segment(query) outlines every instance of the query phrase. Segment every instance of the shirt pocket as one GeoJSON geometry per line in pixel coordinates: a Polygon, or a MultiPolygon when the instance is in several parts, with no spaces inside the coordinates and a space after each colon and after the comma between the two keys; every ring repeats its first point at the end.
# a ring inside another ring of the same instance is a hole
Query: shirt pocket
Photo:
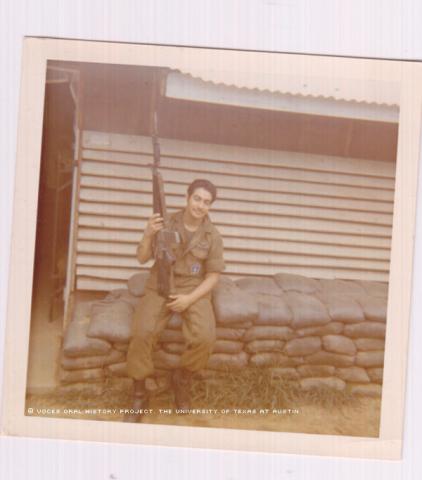
{"type": "Polygon", "coordinates": [[[191,254],[196,258],[201,260],[205,260],[208,256],[209,255],[210,245],[207,241],[202,241],[204,242],[200,242],[194,246],[191,250],[191,254]]]}

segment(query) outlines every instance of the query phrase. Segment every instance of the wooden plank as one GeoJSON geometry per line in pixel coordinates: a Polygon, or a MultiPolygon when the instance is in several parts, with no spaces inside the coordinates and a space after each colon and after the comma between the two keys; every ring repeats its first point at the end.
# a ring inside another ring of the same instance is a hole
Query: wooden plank
{"type": "MultiPolygon", "coordinates": [[[[351,246],[355,248],[366,249],[384,250],[389,251],[391,244],[390,239],[386,238],[367,237],[361,236],[356,238],[345,235],[279,230],[259,230],[252,227],[246,227],[239,233],[239,228],[233,228],[229,226],[224,226],[219,228],[220,232],[224,238],[224,244],[229,239],[237,240],[258,241],[263,240],[269,242],[295,242],[305,244],[318,244],[330,246],[351,246]]],[[[133,243],[138,243],[142,236],[143,228],[132,230],[117,229],[93,228],[81,226],[79,229],[79,239],[102,241],[133,243]]]]}
{"type": "MultiPolygon", "coordinates": [[[[328,183],[324,184],[297,182],[278,179],[266,179],[249,177],[235,176],[235,180],[230,176],[220,173],[206,173],[206,178],[215,184],[219,188],[234,188],[252,191],[293,193],[307,195],[314,195],[345,198],[352,198],[360,200],[368,200],[388,202],[393,201],[394,194],[393,190],[386,190],[361,187],[339,186],[328,183]]],[[[138,179],[150,181],[151,173],[149,167],[141,167],[84,161],[81,167],[83,175],[99,176],[126,179],[138,179]]],[[[185,171],[178,171],[174,169],[160,168],[165,182],[175,182],[187,185],[197,178],[204,178],[204,172],[190,169],[185,171]]]]}
{"type": "Polygon", "coordinates": [[[76,290],[83,291],[102,291],[106,293],[112,290],[117,289],[127,288],[127,280],[101,279],[94,279],[87,277],[77,277],[76,282],[76,290]]]}
{"type": "MultiPolygon", "coordinates": [[[[309,205],[280,205],[244,202],[235,200],[220,200],[213,205],[212,211],[224,211],[246,213],[250,213],[252,209],[255,215],[264,214],[278,216],[293,216],[337,220],[340,216],[342,221],[349,221],[363,223],[368,223],[391,226],[392,222],[392,215],[384,213],[362,212],[343,210],[339,213],[337,209],[330,209],[318,207],[309,202],[309,205]]],[[[123,204],[131,207],[136,206],[140,206],[149,207],[152,203],[152,194],[148,193],[141,194],[137,194],[125,192],[113,192],[102,190],[89,189],[83,188],[80,192],[80,199],[94,203],[101,202],[111,205],[116,204],[116,205],[123,204]]],[[[182,209],[186,204],[186,199],[183,197],[166,194],[166,203],[168,208],[182,209]]]]}
{"type": "Polygon", "coordinates": [[[187,158],[210,159],[217,159],[223,162],[271,166],[279,166],[324,172],[336,172],[351,175],[361,175],[391,178],[395,178],[395,163],[342,157],[334,157],[302,153],[247,148],[235,146],[225,146],[213,144],[205,144],[179,141],[171,139],[163,139],[162,150],[163,155],[174,156],[183,156],[187,158]]]}
{"type": "MultiPolygon", "coordinates": [[[[274,252],[269,253],[259,252],[248,252],[232,250],[225,250],[224,255],[225,261],[229,263],[239,263],[252,264],[256,265],[258,269],[266,265],[278,265],[281,267],[292,265],[300,266],[327,267],[346,269],[358,269],[376,271],[387,271],[389,266],[389,262],[384,260],[377,260],[353,258],[344,258],[332,256],[308,255],[298,253],[296,254],[289,254],[274,252]]],[[[139,264],[131,251],[129,254],[122,253],[118,249],[95,249],[98,245],[93,245],[87,246],[87,242],[79,242],[78,247],[78,256],[82,253],[87,254],[80,260],[90,265],[95,264],[103,265],[107,268],[116,267],[120,267],[122,263],[131,268],[136,268],[139,264]],[[112,255],[116,257],[112,263],[111,259],[112,255]],[[124,263],[122,257],[126,258],[124,263]]]]}
{"type": "MultiPolygon", "coordinates": [[[[129,166],[151,166],[153,162],[153,154],[137,153],[116,152],[112,151],[100,150],[83,149],[83,161],[87,161],[92,160],[99,161],[102,163],[108,163],[121,164],[129,166]]],[[[163,156],[159,159],[161,160],[164,158],[163,156]]]]}
{"type": "MultiPolygon", "coordinates": [[[[297,242],[289,242],[261,240],[242,238],[224,238],[224,251],[241,251],[246,252],[250,255],[260,252],[270,254],[277,253],[294,254],[298,253],[305,256],[314,255],[319,256],[377,260],[389,261],[390,257],[390,251],[386,249],[346,247],[315,244],[304,244],[297,242]]],[[[135,257],[138,241],[131,243],[116,241],[99,242],[92,238],[80,239],[77,247],[79,252],[106,253],[113,255],[123,255],[135,257]]]]}
{"type": "MultiPolygon", "coordinates": [[[[358,223],[342,221],[342,219],[324,220],[316,216],[301,217],[292,213],[291,216],[257,215],[253,213],[224,212],[214,211],[212,214],[213,221],[217,224],[222,224],[246,226],[265,227],[270,228],[276,226],[283,228],[341,233],[348,233],[356,235],[364,235],[391,236],[391,226],[388,224],[358,223]]],[[[123,217],[141,220],[149,217],[151,213],[149,208],[129,206],[99,204],[93,203],[80,202],[79,207],[79,213],[84,214],[123,217]]]]}
{"type": "MultiPolygon", "coordinates": [[[[262,166],[260,162],[256,164],[243,164],[232,162],[225,162],[214,160],[166,156],[161,154],[160,165],[163,169],[192,170],[205,174],[212,173],[222,173],[226,175],[259,178],[279,179],[309,183],[330,184],[394,190],[394,178],[368,176],[363,173],[359,174],[338,174],[336,170],[324,172],[299,168],[285,168],[281,166],[262,166]]],[[[93,150],[83,150],[83,161],[95,160],[107,163],[132,165],[137,166],[149,166],[153,161],[151,155],[140,155],[93,150]]]]}
{"type": "Polygon", "coordinates": [[[85,250],[88,253],[84,253],[84,248],[77,253],[77,265],[84,266],[93,266],[105,267],[109,268],[113,267],[144,268],[149,269],[153,265],[153,261],[151,260],[145,264],[141,265],[136,259],[135,255],[128,256],[118,255],[114,255],[100,254],[93,255],[89,250],[85,250]]]}
{"type": "MultiPolygon", "coordinates": [[[[366,228],[370,231],[379,227],[381,232],[383,231],[388,232],[391,227],[391,222],[388,222],[388,218],[381,217],[382,214],[363,214],[359,215],[354,212],[344,212],[344,215],[334,215],[331,211],[316,209],[317,210],[303,208],[297,209],[288,206],[278,208],[276,214],[272,212],[260,212],[257,207],[258,212],[252,212],[246,208],[244,211],[223,211],[216,208],[212,211],[212,217],[216,223],[224,223],[246,225],[269,226],[284,226],[289,225],[289,228],[302,221],[312,220],[313,223],[320,225],[338,225],[339,231],[343,228],[340,224],[346,224],[355,229],[358,224],[359,232],[363,232],[366,228]]],[[[112,215],[117,217],[138,218],[148,218],[151,214],[149,206],[142,206],[124,205],[108,203],[81,202],[79,208],[80,213],[87,213],[97,215],[112,215]]],[[[169,204],[167,205],[171,213],[180,209],[169,204]]]]}
{"type": "MultiPolygon", "coordinates": [[[[302,195],[294,193],[287,193],[240,190],[227,188],[218,188],[218,192],[217,201],[224,200],[241,200],[256,203],[286,204],[297,205],[307,205],[311,204],[317,207],[326,207],[330,208],[372,212],[393,213],[393,201],[385,202],[353,199],[335,198],[325,197],[314,195],[302,195]]],[[[140,196],[146,193],[151,193],[152,189],[152,184],[151,180],[138,180],[103,177],[88,176],[84,175],[81,180],[81,186],[90,188],[121,193],[120,192],[130,195],[134,194],[140,196]]],[[[184,182],[179,184],[168,181],[165,185],[165,193],[171,195],[180,196],[186,198],[187,185],[184,182]]]]}
{"type": "Polygon", "coordinates": [[[77,276],[89,276],[95,278],[101,279],[126,280],[139,271],[139,267],[137,266],[132,268],[130,267],[113,267],[85,266],[77,265],[77,276]]]}
{"type": "MultiPolygon", "coordinates": [[[[335,171],[353,174],[359,174],[363,172],[367,175],[382,176],[395,178],[395,164],[370,160],[316,155],[310,154],[248,148],[246,147],[199,143],[170,139],[160,139],[162,153],[171,156],[191,157],[205,159],[218,159],[225,162],[231,162],[257,164],[263,164],[273,166],[281,165],[294,168],[328,171],[335,171]]],[[[136,136],[98,132],[91,132],[85,131],[82,145],[86,148],[91,148],[125,152],[152,154],[152,145],[150,137],[136,136]]]]}
{"type": "MultiPolygon", "coordinates": [[[[332,242],[340,241],[346,237],[347,243],[354,242],[358,245],[365,246],[367,241],[372,241],[371,245],[376,244],[380,241],[384,241],[384,245],[391,243],[391,232],[384,230],[379,230],[375,232],[366,230],[346,231],[341,231],[333,229],[329,232],[327,229],[319,231],[313,226],[302,222],[297,224],[295,229],[291,228],[291,224],[282,225],[278,225],[279,230],[274,229],[274,224],[267,226],[238,225],[233,223],[216,222],[213,216],[213,222],[224,236],[228,230],[232,236],[242,237],[245,231],[252,231],[256,237],[266,238],[275,236],[278,238],[277,233],[281,231],[284,236],[288,231],[294,235],[318,235],[323,238],[332,238],[332,242]]],[[[79,220],[79,226],[116,229],[142,232],[147,220],[147,216],[144,216],[139,219],[114,217],[107,215],[102,216],[81,213],[79,220]]]]}
{"type": "MultiPolygon", "coordinates": [[[[207,177],[219,187],[219,197],[210,215],[224,237],[227,273],[235,278],[245,275],[268,275],[281,271],[319,278],[342,278],[388,281],[394,189],[395,165],[380,162],[199,144],[167,140],[162,141],[162,171],[166,184],[166,194],[170,212],[185,206],[186,187],[194,178],[207,177]]],[[[84,140],[85,150],[82,165],[77,264],[77,287],[99,289],[122,282],[132,274],[152,264],[140,266],[135,258],[136,247],[151,211],[151,138],[88,133],[84,140]]]]}

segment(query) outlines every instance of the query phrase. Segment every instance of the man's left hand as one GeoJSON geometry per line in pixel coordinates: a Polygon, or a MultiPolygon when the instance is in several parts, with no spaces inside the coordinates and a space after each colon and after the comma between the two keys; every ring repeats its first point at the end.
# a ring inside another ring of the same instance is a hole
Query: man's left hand
{"type": "Polygon", "coordinates": [[[188,308],[191,304],[192,303],[189,295],[185,294],[178,294],[176,295],[168,295],[172,302],[168,303],[167,302],[167,307],[174,312],[178,312],[178,313],[182,312],[188,308]]]}

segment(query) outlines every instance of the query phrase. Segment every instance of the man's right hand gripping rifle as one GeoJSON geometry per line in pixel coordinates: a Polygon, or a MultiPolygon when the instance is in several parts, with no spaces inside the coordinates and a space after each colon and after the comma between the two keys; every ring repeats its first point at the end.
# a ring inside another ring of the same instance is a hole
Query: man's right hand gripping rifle
{"type": "Polygon", "coordinates": [[[157,269],[157,289],[159,294],[168,300],[173,292],[173,265],[176,259],[173,252],[173,246],[181,241],[178,232],[169,228],[164,193],[162,176],[154,164],[153,169],[153,214],[148,221],[144,234],[143,240],[138,251],[138,258],[141,263],[144,263],[154,256],[157,269]]]}
{"type": "Polygon", "coordinates": [[[173,268],[176,258],[173,252],[173,248],[180,240],[178,232],[169,227],[165,204],[163,188],[163,182],[160,173],[156,171],[154,180],[158,185],[154,185],[154,213],[152,218],[150,219],[157,230],[153,241],[155,262],[157,267],[157,288],[159,295],[170,300],[170,295],[174,293],[173,268]]]}
{"type": "Polygon", "coordinates": [[[154,213],[149,219],[145,228],[143,238],[138,250],[138,259],[141,264],[145,263],[153,257],[157,265],[158,275],[157,281],[158,281],[157,289],[159,294],[167,299],[173,292],[173,273],[172,269],[175,259],[172,249],[174,244],[179,242],[178,232],[173,231],[165,228],[164,220],[160,213],[154,213]]]}

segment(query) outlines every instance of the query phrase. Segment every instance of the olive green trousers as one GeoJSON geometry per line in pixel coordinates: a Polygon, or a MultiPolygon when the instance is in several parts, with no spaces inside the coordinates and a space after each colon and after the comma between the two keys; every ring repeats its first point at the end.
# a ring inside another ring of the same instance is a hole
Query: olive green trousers
{"type": "MultiPolygon", "coordinates": [[[[154,290],[147,289],[146,293],[141,299],[134,313],[133,324],[133,336],[129,346],[127,357],[127,368],[129,376],[136,380],[141,380],[153,374],[154,368],[152,353],[162,332],[173,313],[166,306],[167,300],[162,297],[154,290]]],[[[182,331],[186,347],[180,358],[180,367],[193,372],[205,368],[215,342],[215,316],[209,295],[200,299],[180,314],[183,320],[182,331]]]]}

